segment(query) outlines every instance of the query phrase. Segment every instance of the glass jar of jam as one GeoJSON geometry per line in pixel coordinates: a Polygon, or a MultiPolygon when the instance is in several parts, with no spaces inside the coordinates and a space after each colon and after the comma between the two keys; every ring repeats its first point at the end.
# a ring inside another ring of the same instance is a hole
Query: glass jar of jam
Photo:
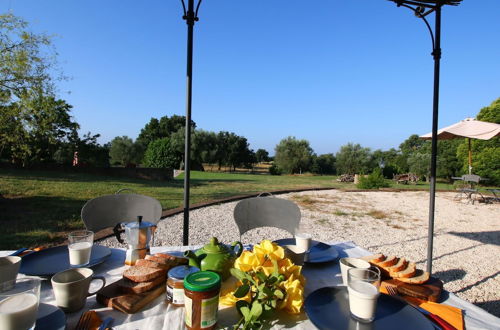
{"type": "Polygon", "coordinates": [[[217,322],[218,303],[221,284],[221,277],[217,273],[209,271],[202,271],[190,274],[184,279],[184,291],[185,295],[184,299],[185,309],[185,324],[188,329],[193,330],[209,330],[214,329],[217,322]]]}
{"type": "Polygon", "coordinates": [[[184,306],[184,278],[191,273],[198,272],[199,268],[191,266],[183,265],[169,269],[167,282],[166,287],[166,302],[178,307],[184,306]]]}

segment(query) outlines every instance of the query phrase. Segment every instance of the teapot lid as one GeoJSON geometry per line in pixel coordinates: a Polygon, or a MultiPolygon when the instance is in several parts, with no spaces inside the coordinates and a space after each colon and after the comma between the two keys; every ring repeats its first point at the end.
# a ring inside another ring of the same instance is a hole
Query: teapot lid
{"type": "Polygon", "coordinates": [[[226,248],[222,243],[221,245],[216,237],[212,237],[210,240],[210,243],[206,244],[203,248],[204,251],[208,253],[226,253],[228,252],[226,248]]]}
{"type": "Polygon", "coordinates": [[[142,216],[138,216],[137,219],[137,221],[126,223],[125,226],[126,227],[130,229],[140,229],[144,228],[153,227],[156,225],[150,222],[142,221],[142,216]]]}

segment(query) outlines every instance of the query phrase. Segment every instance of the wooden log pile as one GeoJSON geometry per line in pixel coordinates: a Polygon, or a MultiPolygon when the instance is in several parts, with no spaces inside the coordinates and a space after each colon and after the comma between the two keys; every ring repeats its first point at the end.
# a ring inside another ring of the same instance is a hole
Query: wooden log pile
{"type": "Polygon", "coordinates": [[[354,182],[354,175],[350,174],[341,174],[337,179],[338,182],[354,182]]]}

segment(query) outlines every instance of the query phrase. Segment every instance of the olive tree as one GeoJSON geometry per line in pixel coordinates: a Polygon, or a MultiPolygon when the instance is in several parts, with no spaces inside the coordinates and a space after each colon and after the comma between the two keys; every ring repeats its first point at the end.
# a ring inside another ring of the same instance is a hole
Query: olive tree
{"type": "Polygon", "coordinates": [[[299,140],[294,137],[290,136],[281,140],[279,144],[275,148],[275,156],[274,161],[277,166],[285,173],[291,174],[296,173],[301,173],[309,170],[312,161],[313,151],[307,140],[299,140]]]}

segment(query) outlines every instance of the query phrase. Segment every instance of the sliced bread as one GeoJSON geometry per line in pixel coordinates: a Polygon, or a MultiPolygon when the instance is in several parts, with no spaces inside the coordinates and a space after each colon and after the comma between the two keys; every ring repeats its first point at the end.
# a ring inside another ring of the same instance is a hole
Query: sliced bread
{"type": "Polygon", "coordinates": [[[384,269],[390,273],[392,273],[399,272],[407,268],[408,262],[405,258],[400,258],[396,264],[392,266],[387,267],[384,269]]]}
{"type": "Polygon", "coordinates": [[[124,277],[134,282],[148,282],[160,277],[166,278],[167,271],[163,269],[147,267],[143,266],[133,266],[124,271],[123,276],[124,277]]]}
{"type": "Polygon", "coordinates": [[[157,253],[153,256],[157,257],[162,258],[174,263],[174,265],[181,265],[186,264],[188,263],[188,259],[183,257],[180,257],[168,254],[169,253],[157,253]]]}
{"type": "Polygon", "coordinates": [[[409,263],[408,263],[406,268],[398,272],[391,272],[390,275],[391,277],[400,280],[398,279],[405,278],[409,278],[415,276],[416,270],[416,264],[412,262],[411,262],[409,263]]]}
{"type": "Polygon", "coordinates": [[[379,266],[385,269],[387,267],[389,267],[395,265],[398,261],[400,259],[395,256],[390,256],[388,257],[382,261],[375,263],[379,266]]]}
{"type": "Polygon", "coordinates": [[[165,278],[160,276],[155,279],[151,281],[143,282],[135,282],[128,279],[122,279],[118,281],[119,286],[121,291],[128,294],[132,294],[145,292],[150,290],[160,285],[165,283],[165,278]]]}
{"type": "Polygon", "coordinates": [[[138,266],[142,266],[152,268],[156,268],[160,269],[169,270],[170,268],[170,266],[166,264],[157,262],[152,260],[146,259],[140,259],[136,261],[135,265],[138,266]]]}
{"type": "Polygon", "coordinates": [[[414,276],[408,278],[402,277],[396,279],[398,280],[405,283],[414,284],[422,284],[426,283],[429,279],[431,275],[427,272],[423,272],[425,271],[419,269],[415,272],[414,276]]]}
{"type": "Polygon", "coordinates": [[[366,256],[359,258],[374,264],[381,262],[386,259],[386,256],[382,254],[376,254],[374,255],[366,256]]]}

